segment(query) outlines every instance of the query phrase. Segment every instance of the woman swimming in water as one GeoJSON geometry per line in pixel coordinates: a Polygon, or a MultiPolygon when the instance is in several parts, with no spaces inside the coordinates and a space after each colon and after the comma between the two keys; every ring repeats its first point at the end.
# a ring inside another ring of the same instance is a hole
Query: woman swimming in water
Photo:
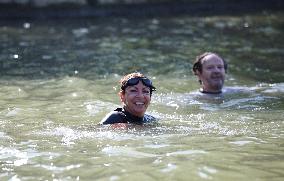
{"type": "Polygon", "coordinates": [[[151,80],[149,79],[141,73],[135,72],[124,76],[120,81],[120,85],[121,87],[119,92],[119,96],[121,101],[123,105],[121,108],[118,108],[108,114],[99,124],[107,124],[126,123],[126,124],[130,123],[140,125],[147,123],[152,122],[156,120],[153,116],[145,114],[146,111],[151,101],[152,94],[156,89],[153,85],[151,80]]]}

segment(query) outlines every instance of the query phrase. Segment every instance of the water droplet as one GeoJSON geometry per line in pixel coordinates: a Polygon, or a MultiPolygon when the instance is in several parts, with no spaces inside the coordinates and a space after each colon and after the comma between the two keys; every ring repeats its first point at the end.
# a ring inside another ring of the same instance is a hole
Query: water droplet
{"type": "Polygon", "coordinates": [[[14,54],[13,57],[14,59],[18,59],[19,57],[19,55],[18,54],[14,54]]]}
{"type": "Polygon", "coordinates": [[[30,23],[27,23],[27,22],[23,24],[23,27],[26,29],[30,28],[31,24],[30,26],[30,23]]]}

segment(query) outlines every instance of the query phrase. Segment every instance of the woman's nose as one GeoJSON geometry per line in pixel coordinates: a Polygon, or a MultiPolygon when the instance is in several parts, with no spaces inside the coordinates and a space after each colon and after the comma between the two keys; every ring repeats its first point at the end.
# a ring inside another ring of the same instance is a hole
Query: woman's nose
{"type": "Polygon", "coordinates": [[[136,96],[137,97],[143,97],[143,91],[142,90],[138,90],[136,96]]]}

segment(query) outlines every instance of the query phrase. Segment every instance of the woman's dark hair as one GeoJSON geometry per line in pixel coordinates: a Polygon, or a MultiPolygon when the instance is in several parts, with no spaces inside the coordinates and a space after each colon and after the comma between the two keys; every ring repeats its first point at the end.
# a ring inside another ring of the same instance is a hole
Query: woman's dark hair
{"type": "MultiPolygon", "coordinates": [[[[119,81],[121,88],[120,93],[124,94],[125,92],[125,88],[123,89],[127,83],[129,79],[136,78],[145,78],[149,79],[146,76],[139,72],[136,72],[128,74],[121,78],[121,80],[119,81]]],[[[157,89],[153,86],[148,88],[150,88],[150,96],[152,96],[152,92],[156,90],[157,89]]]]}

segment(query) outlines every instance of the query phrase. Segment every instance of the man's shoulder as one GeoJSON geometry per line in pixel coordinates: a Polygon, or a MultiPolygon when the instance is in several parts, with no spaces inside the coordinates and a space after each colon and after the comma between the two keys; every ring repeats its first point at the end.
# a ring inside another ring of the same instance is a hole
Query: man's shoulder
{"type": "Polygon", "coordinates": [[[254,91],[251,89],[252,88],[241,86],[234,86],[230,87],[227,87],[223,88],[223,93],[225,94],[229,94],[244,93],[250,93],[254,91]]]}

